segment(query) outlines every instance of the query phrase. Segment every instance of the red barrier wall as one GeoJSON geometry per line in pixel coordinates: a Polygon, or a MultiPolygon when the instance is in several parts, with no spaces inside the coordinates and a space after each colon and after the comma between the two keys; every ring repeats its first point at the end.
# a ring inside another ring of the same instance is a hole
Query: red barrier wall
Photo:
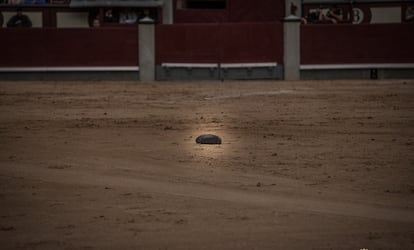
{"type": "Polygon", "coordinates": [[[18,29],[6,28],[0,29],[0,46],[2,52],[0,59],[0,67],[26,67],[30,66],[34,67],[57,66],[138,66],[138,32],[136,27],[134,28],[111,28],[89,29],[62,29],[48,28],[38,29],[34,28],[26,29],[18,29]]]}
{"type": "MultiPolygon", "coordinates": [[[[0,29],[0,44],[1,50],[0,67],[42,67],[65,66],[138,66],[138,32],[136,27],[115,28],[85,29],[66,29],[44,28],[16,29],[4,28],[0,29]]],[[[282,23],[245,23],[199,24],[156,25],[156,61],[158,65],[164,62],[177,63],[232,63],[255,62],[276,62],[283,65],[283,30],[282,23]]],[[[414,47],[412,43],[414,39],[414,24],[388,24],[354,25],[340,24],[342,25],[301,25],[301,64],[346,64],[399,63],[414,63],[414,47]]]]}
{"type": "Polygon", "coordinates": [[[375,63],[414,63],[414,48],[413,44],[414,38],[414,24],[374,24],[352,25],[343,24],[339,25],[301,25],[301,64],[352,64],[375,63]]]}
{"type": "Polygon", "coordinates": [[[228,24],[190,24],[168,25],[158,25],[156,28],[156,58],[157,64],[169,62],[172,63],[232,63],[255,62],[275,62],[282,63],[283,55],[283,36],[282,24],[278,23],[256,23],[228,24]]]}

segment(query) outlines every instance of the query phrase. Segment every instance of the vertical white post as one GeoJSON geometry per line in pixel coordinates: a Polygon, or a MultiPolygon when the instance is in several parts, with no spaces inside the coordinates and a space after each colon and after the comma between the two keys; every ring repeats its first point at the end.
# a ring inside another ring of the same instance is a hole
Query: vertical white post
{"type": "Polygon", "coordinates": [[[140,81],[155,81],[155,24],[151,23],[143,23],[138,25],[139,33],[138,31],[139,40],[138,38],[139,46],[139,65],[140,81]]]}
{"type": "Polygon", "coordinates": [[[284,18],[284,27],[283,25],[284,33],[284,80],[300,80],[300,23],[301,19],[296,16],[291,15],[284,18]]]}
{"type": "Polygon", "coordinates": [[[163,18],[163,24],[173,24],[173,13],[174,9],[173,4],[173,0],[164,0],[164,3],[162,8],[163,18]]]}

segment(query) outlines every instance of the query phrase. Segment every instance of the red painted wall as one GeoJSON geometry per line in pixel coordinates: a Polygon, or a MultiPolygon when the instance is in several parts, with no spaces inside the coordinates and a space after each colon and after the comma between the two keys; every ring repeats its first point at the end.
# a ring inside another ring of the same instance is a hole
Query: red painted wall
{"type": "Polygon", "coordinates": [[[301,64],[352,64],[375,63],[414,63],[414,48],[413,44],[414,38],[414,24],[362,24],[360,25],[343,24],[339,25],[301,25],[301,64]]]}
{"type": "Polygon", "coordinates": [[[255,62],[275,62],[282,63],[283,55],[283,36],[282,24],[278,23],[255,23],[229,24],[190,24],[168,25],[158,25],[156,29],[156,58],[157,64],[166,63],[232,63],[255,62]]]}
{"type": "MultiPolygon", "coordinates": [[[[17,29],[5,28],[0,29],[0,46],[1,50],[0,67],[106,66],[138,66],[138,34],[136,27],[124,28],[81,29],[66,29],[44,28],[17,29]]],[[[272,62],[283,63],[283,28],[281,23],[241,23],[156,25],[156,64],[167,63],[232,63],[255,62],[272,62]]],[[[414,24],[329,25],[301,25],[301,64],[308,64],[414,63],[414,47],[412,43],[414,39],[414,24]]]]}
{"type": "Polygon", "coordinates": [[[19,67],[32,66],[36,67],[53,66],[138,66],[138,32],[136,27],[134,28],[111,28],[89,29],[63,29],[47,28],[39,29],[35,28],[23,29],[18,29],[6,28],[0,29],[0,47],[2,51],[0,59],[0,67],[19,67]]]}

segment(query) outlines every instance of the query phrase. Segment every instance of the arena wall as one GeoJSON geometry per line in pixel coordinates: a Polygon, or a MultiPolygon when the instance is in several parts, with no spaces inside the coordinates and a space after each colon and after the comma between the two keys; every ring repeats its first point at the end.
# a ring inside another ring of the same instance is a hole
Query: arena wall
{"type": "Polygon", "coordinates": [[[194,24],[160,25],[156,26],[156,52],[157,80],[172,80],[176,79],[183,80],[189,79],[193,80],[204,79],[255,79],[259,78],[282,79],[281,69],[283,62],[283,28],[281,23],[277,22],[267,23],[236,23],[214,24],[194,24]]]}
{"type": "Polygon", "coordinates": [[[410,42],[414,40],[413,24],[369,24],[353,25],[349,24],[333,25],[303,25],[301,29],[301,79],[375,79],[398,78],[414,78],[414,48],[410,42]]]}
{"type": "Polygon", "coordinates": [[[240,63],[263,62],[275,62],[282,63],[283,53],[283,47],[282,38],[283,32],[281,23],[251,23],[231,24],[227,23],[225,24],[191,24],[169,25],[157,25],[156,30],[156,60],[157,64],[168,63],[240,63]]]}
{"type": "Polygon", "coordinates": [[[0,29],[0,46],[2,49],[2,55],[0,58],[0,67],[6,67],[10,68],[19,67],[79,67],[116,66],[138,66],[138,32],[136,27],[132,28],[78,29],[62,29],[48,28],[38,29],[34,28],[28,29],[12,29],[10,28],[0,29]]]}
{"type": "MultiPolygon", "coordinates": [[[[155,49],[156,79],[161,80],[187,79],[283,79],[283,25],[279,22],[265,22],[261,23],[185,24],[163,25],[155,23],[155,49]]],[[[40,72],[53,75],[60,71],[65,73],[76,72],[114,72],[132,76],[135,80],[139,74],[138,26],[104,27],[98,29],[86,28],[38,28],[20,29],[4,28],[0,29],[0,45],[2,49],[0,60],[0,78],[4,79],[9,72],[40,72]]],[[[399,78],[414,77],[414,48],[411,43],[414,39],[413,24],[363,24],[359,25],[343,24],[320,24],[316,25],[301,25],[301,79],[326,78],[399,78]]]]}
{"type": "Polygon", "coordinates": [[[359,25],[345,24],[339,25],[302,25],[301,30],[301,64],[384,64],[407,63],[414,63],[414,46],[411,44],[414,39],[413,24],[363,24],[359,25]]]}

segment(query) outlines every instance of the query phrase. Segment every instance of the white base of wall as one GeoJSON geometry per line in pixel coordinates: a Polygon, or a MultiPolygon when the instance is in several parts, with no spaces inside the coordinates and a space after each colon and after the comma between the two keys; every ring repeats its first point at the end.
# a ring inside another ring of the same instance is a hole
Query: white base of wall
{"type": "Polygon", "coordinates": [[[107,72],[124,71],[128,72],[139,71],[139,67],[137,66],[115,66],[111,67],[0,67],[0,72],[102,72],[107,72]]]}

